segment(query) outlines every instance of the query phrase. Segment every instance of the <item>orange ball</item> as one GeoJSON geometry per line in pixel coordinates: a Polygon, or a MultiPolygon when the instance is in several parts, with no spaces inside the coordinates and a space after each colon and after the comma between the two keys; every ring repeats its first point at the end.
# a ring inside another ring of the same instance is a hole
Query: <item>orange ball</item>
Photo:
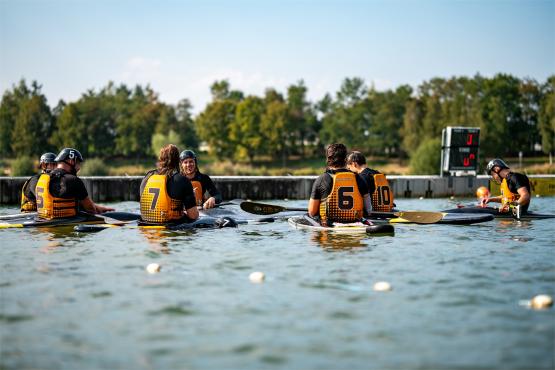
{"type": "Polygon", "coordinates": [[[484,186],[482,186],[477,189],[476,194],[477,198],[483,198],[488,197],[490,196],[490,192],[488,188],[484,186]]]}

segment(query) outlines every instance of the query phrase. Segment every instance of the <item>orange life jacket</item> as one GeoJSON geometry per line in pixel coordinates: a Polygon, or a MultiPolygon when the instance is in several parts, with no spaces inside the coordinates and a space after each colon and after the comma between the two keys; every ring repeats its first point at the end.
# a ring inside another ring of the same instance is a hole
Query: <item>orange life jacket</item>
{"type": "Polygon", "coordinates": [[[359,191],[355,174],[351,172],[339,172],[331,175],[333,179],[333,185],[330,193],[327,198],[322,200],[320,204],[320,216],[323,224],[330,224],[334,222],[342,222],[346,223],[359,221],[363,216],[363,199],[359,191]]]}
{"type": "Polygon", "coordinates": [[[510,203],[519,199],[520,195],[517,193],[512,193],[509,189],[509,187],[506,179],[503,179],[501,184],[500,187],[502,205],[504,206],[510,203]]]}
{"type": "Polygon", "coordinates": [[[22,188],[21,195],[21,212],[32,212],[37,211],[37,205],[35,200],[32,200],[28,198],[25,194],[25,189],[26,191],[30,179],[28,179],[24,184],[22,188]]]}
{"type": "Polygon", "coordinates": [[[167,182],[168,178],[166,175],[152,174],[148,178],[140,198],[140,202],[141,216],[144,221],[155,223],[165,223],[174,220],[178,220],[184,216],[183,207],[183,202],[180,200],[174,199],[169,196],[167,190],[167,182]]]}
{"type": "Polygon", "coordinates": [[[383,212],[391,212],[394,207],[394,197],[392,189],[390,187],[385,175],[380,173],[378,174],[374,174],[373,176],[375,187],[375,192],[371,195],[372,207],[374,211],[383,212]]]}
{"type": "Polygon", "coordinates": [[[204,202],[203,195],[204,194],[201,182],[199,181],[194,180],[190,181],[193,188],[194,193],[197,206],[202,206],[203,202],[204,202]]]}
{"type": "Polygon", "coordinates": [[[69,217],[74,217],[77,213],[78,202],[76,198],[61,198],[55,197],[50,193],[49,188],[51,178],[49,174],[42,174],[38,181],[35,189],[36,201],[38,216],[45,219],[51,219],[69,217]]]}

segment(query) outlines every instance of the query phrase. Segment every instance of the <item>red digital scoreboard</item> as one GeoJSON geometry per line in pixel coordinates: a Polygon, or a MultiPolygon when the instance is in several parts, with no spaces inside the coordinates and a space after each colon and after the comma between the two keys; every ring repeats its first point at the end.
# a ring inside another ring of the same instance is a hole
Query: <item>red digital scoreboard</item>
{"type": "Polygon", "coordinates": [[[449,126],[442,130],[442,173],[446,172],[451,173],[455,172],[470,173],[476,174],[478,167],[479,137],[480,129],[476,127],[453,127],[449,126]]]}

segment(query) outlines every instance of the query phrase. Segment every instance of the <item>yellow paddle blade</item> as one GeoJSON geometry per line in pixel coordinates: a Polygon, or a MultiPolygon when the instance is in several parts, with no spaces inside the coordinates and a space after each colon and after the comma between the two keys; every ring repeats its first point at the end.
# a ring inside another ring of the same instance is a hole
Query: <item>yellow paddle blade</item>
{"type": "Polygon", "coordinates": [[[4,224],[0,224],[0,229],[17,228],[22,228],[25,226],[22,224],[14,224],[2,223],[4,224]]]}
{"type": "MultiPolygon", "coordinates": [[[[431,224],[436,223],[443,219],[444,214],[440,212],[418,211],[402,211],[398,213],[398,218],[406,221],[399,220],[394,222],[407,222],[421,224],[431,224]]],[[[389,221],[392,222],[392,220],[389,221]]]]}

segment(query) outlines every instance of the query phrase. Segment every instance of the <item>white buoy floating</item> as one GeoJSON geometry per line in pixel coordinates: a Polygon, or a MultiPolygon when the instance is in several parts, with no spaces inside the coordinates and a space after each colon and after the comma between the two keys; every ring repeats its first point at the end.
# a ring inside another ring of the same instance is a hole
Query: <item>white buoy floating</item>
{"type": "Polygon", "coordinates": [[[249,280],[253,283],[262,283],[265,279],[265,275],[263,272],[257,271],[256,272],[252,272],[249,276],[249,280]]]}
{"type": "Polygon", "coordinates": [[[391,291],[392,289],[391,284],[387,282],[383,281],[379,281],[381,282],[376,282],[373,287],[373,290],[376,291],[391,291]]]}
{"type": "Polygon", "coordinates": [[[530,307],[534,309],[546,309],[552,306],[553,304],[553,300],[551,296],[545,294],[541,294],[536,296],[531,299],[530,303],[530,307]]]}
{"type": "Polygon", "coordinates": [[[159,264],[155,263],[151,263],[146,267],[146,271],[151,274],[155,274],[161,271],[161,267],[159,264]]]}

